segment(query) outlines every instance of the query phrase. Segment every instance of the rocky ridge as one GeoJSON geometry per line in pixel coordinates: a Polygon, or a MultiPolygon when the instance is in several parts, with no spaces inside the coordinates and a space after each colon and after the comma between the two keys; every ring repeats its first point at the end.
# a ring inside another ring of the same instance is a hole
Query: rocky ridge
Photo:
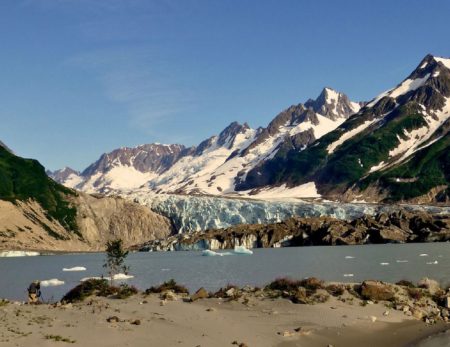
{"type": "Polygon", "coordinates": [[[103,251],[106,241],[118,238],[122,239],[127,247],[152,239],[160,239],[169,236],[173,231],[170,220],[153,212],[146,207],[115,197],[96,197],[81,193],[74,197],[70,198],[71,204],[77,208],[76,222],[78,227],[75,231],[66,229],[56,220],[48,216],[47,212],[35,201],[18,201],[14,203],[0,200],[0,249],[9,250],[65,251],[103,251]]]}
{"type": "Polygon", "coordinates": [[[297,246],[330,245],[349,245],[421,242],[441,242],[450,241],[450,217],[446,215],[434,215],[423,212],[412,213],[402,210],[389,213],[379,213],[374,216],[364,216],[350,221],[337,219],[329,217],[312,217],[306,218],[294,217],[280,223],[264,224],[237,225],[222,229],[210,230],[174,235],[164,239],[149,241],[134,248],[143,251],[150,251],[220,249],[232,249],[236,246],[244,246],[248,248],[270,248],[297,246]]]}

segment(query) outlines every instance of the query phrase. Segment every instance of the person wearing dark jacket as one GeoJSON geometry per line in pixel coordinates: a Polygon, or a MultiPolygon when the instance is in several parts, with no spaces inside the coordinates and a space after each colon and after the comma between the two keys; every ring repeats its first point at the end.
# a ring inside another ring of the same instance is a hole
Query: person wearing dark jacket
{"type": "Polygon", "coordinates": [[[40,282],[36,280],[31,283],[28,288],[28,302],[31,304],[35,304],[39,302],[39,299],[41,295],[40,286],[40,282]]]}

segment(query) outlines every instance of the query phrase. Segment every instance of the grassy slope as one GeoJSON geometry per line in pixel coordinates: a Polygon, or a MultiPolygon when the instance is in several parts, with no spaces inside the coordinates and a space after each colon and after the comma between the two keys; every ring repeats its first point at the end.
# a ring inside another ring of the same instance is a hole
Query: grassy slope
{"type": "MultiPolygon", "coordinates": [[[[361,187],[365,187],[368,184],[374,181],[378,181],[381,186],[389,190],[390,194],[390,200],[396,201],[401,200],[405,200],[425,194],[431,189],[439,185],[446,185],[450,186],[450,135],[448,134],[438,141],[416,153],[410,160],[398,166],[386,171],[372,174],[360,183],[361,187]],[[397,178],[404,179],[414,179],[414,182],[397,182],[397,178]]],[[[450,195],[449,188],[445,194],[450,195]]]]}
{"type": "Polygon", "coordinates": [[[67,230],[78,233],[77,223],[75,218],[76,214],[76,208],[71,206],[64,198],[65,195],[75,195],[75,192],[53,181],[46,175],[44,167],[37,160],[25,159],[16,156],[0,146],[0,199],[5,200],[14,201],[19,200],[24,201],[30,199],[37,201],[47,211],[48,217],[55,219],[61,223],[67,230]]]}

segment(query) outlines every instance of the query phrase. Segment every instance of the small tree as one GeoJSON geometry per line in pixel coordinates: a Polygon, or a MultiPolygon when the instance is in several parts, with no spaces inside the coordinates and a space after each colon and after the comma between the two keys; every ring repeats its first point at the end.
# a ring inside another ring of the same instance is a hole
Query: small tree
{"type": "Polygon", "coordinates": [[[108,269],[108,273],[110,277],[111,286],[115,275],[122,271],[126,274],[129,270],[129,267],[125,265],[125,259],[129,252],[124,250],[123,246],[123,242],[121,239],[111,240],[106,243],[106,259],[103,267],[108,269]]]}

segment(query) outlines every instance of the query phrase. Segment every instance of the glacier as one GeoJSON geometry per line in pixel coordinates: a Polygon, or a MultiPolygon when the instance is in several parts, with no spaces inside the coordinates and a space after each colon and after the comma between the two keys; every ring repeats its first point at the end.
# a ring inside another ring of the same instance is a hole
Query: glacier
{"type": "Polygon", "coordinates": [[[318,200],[311,201],[292,199],[270,201],[204,196],[193,196],[166,194],[154,194],[142,191],[132,193],[126,197],[150,208],[154,211],[171,219],[178,233],[182,233],[224,228],[239,224],[263,224],[280,222],[294,216],[305,217],[311,217],[328,216],[345,220],[354,219],[366,215],[374,215],[380,212],[390,212],[400,207],[413,212],[421,211],[436,214],[450,214],[450,207],[443,207],[420,205],[393,205],[358,203],[340,203],[318,200]]]}

